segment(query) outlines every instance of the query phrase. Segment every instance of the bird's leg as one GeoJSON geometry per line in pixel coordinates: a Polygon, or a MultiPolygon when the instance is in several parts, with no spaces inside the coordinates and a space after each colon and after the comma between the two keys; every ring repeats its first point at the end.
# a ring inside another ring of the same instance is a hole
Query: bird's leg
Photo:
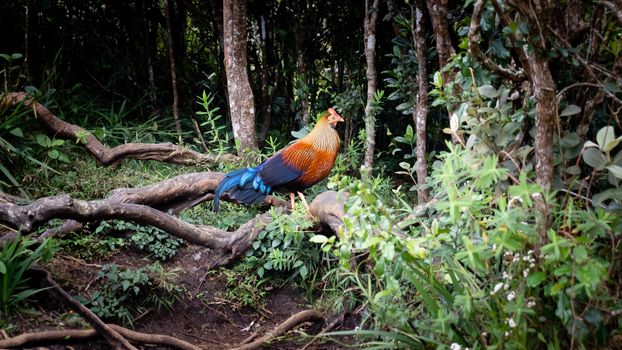
{"type": "Polygon", "coordinates": [[[310,216],[310,209],[308,204],[304,196],[301,192],[297,192],[303,203],[306,209],[310,216]]]}
{"type": "Polygon", "coordinates": [[[294,209],[294,204],[295,196],[294,192],[290,192],[289,195],[290,195],[291,207],[292,212],[294,209]]]}

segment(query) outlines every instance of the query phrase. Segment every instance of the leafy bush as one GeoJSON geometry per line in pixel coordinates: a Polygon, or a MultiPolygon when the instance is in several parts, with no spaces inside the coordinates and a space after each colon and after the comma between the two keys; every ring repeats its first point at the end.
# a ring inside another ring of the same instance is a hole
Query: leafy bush
{"type": "Polygon", "coordinates": [[[266,271],[273,271],[290,273],[289,279],[299,277],[303,280],[313,273],[315,266],[320,258],[320,250],[308,240],[307,230],[312,226],[312,222],[307,218],[306,210],[298,205],[290,215],[285,215],[272,208],[270,212],[272,219],[260,233],[252,246],[248,251],[244,260],[248,264],[255,267],[259,277],[263,277],[266,271]]]}
{"type": "Polygon", "coordinates": [[[144,226],[120,220],[102,221],[95,231],[96,234],[109,231],[132,232],[131,240],[138,248],[148,252],[158,259],[164,261],[173,257],[183,242],[182,239],[172,236],[160,229],[150,226],[144,226]]]}
{"type": "Polygon", "coordinates": [[[441,153],[430,178],[431,194],[437,201],[422,211],[408,205],[400,188],[395,190],[391,199],[379,195],[376,184],[345,178],[334,178],[338,187],[351,193],[346,204],[345,231],[333,251],[340,256],[344,276],[355,275],[353,286],[368,306],[370,317],[363,325],[375,331],[363,334],[386,339],[384,345],[395,344],[405,348],[422,348],[428,345],[440,346],[453,344],[471,348],[566,348],[571,344],[587,348],[605,345],[617,324],[606,315],[620,303],[613,290],[604,287],[620,269],[614,263],[610,245],[619,238],[620,231],[612,229],[622,223],[622,217],[614,212],[582,206],[571,197],[556,205],[554,194],[545,193],[522,172],[514,184],[508,183],[508,170],[499,166],[496,156],[482,156],[448,144],[449,151],[441,153]],[[542,215],[538,201],[550,204],[553,218],[550,230],[542,238],[540,230],[542,215]],[[369,253],[364,259],[357,258],[362,250],[369,253]],[[378,331],[387,326],[392,330],[384,333],[378,331]]]}
{"type": "Polygon", "coordinates": [[[100,317],[110,319],[117,319],[130,326],[133,322],[135,313],[139,307],[148,307],[153,306],[160,310],[164,309],[171,310],[174,302],[180,299],[183,291],[175,282],[176,273],[166,271],[157,263],[140,268],[120,270],[116,264],[104,265],[98,275],[98,279],[104,281],[85,303],[90,309],[100,317]]]}

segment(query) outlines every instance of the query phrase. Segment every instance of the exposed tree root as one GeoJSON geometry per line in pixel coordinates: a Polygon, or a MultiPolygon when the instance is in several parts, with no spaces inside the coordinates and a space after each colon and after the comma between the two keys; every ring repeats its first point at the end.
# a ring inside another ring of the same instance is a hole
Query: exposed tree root
{"type": "Polygon", "coordinates": [[[263,336],[247,344],[243,344],[230,350],[248,350],[260,348],[273,339],[282,335],[299,325],[306,322],[310,322],[323,321],[323,317],[321,313],[315,310],[304,310],[290,317],[271,331],[267,333],[263,336]]]}
{"type": "Polygon", "coordinates": [[[24,92],[8,93],[0,98],[0,107],[7,106],[15,106],[21,103],[27,108],[32,109],[38,121],[53,133],[55,137],[67,139],[77,142],[83,142],[86,149],[103,165],[114,165],[126,159],[153,160],[176,164],[201,164],[212,163],[222,160],[236,161],[240,159],[236,156],[231,154],[215,155],[209,155],[200,153],[169,143],[150,144],[146,143],[132,143],[120,145],[113,148],[106,147],[91,133],[77,125],[66,122],[54,115],[43,105],[24,92]]]}
{"type": "MultiPolygon", "coordinates": [[[[83,330],[71,329],[65,330],[54,330],[31,333],[24,333],[17,336],[0,340],[0,348],[7,349],[30,347],[42,344],[57,343],[65,343],[71,340],[86,340],[95,338],[99,335],[97,331],[93,329],[85,329],[83,330]]],[[[149,334],[138,332],[113,324],[107,324],[107,326],[119,334],[134,342],[148,344],[156,345],[185,350],[200,350],[201,348],[185,341],[180,339],[165,335],[155,334],[149,334]]]]}

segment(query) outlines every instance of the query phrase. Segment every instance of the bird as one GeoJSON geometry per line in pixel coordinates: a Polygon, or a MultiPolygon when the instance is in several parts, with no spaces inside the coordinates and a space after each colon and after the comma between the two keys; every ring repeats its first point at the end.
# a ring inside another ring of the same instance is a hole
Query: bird
{"type": "Polygon", "coordinates": [[[230,199],[249,205],[262,202],[266,196],[275,191],[289,193],[292,210],[294,205],[295,192],[299,195],[308,212],[309,208],[302,192],[306,189],[325,179],[329,174],[335,162],[340,146],[340,139],[336,127],[338,122],[344,122],[343,118],[331,107],[319,118],[314,128],[305,136],[277,152],[257,166],[240,169],[229,173],[220,181],[214,193],[213,211],[220,212],[220,198],[227,191],[230,199]]]}

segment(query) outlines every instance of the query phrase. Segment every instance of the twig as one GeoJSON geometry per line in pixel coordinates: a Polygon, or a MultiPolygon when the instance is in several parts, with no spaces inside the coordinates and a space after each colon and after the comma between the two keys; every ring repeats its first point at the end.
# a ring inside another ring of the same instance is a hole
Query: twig
{"type": "Polygon", "coordinates": [[[327,332],[328,332],[334,329],[338,324],[343,322],[346,313],[342,312],[339,316],[335,317],[334,320],[327,325],[316,335],[300,350],[304,350],[306,349],[327,332]]]}
{"type": "Polygon", "coordinates": [[[302,323],[313,321],[323,320],[323,317],[321,313],[315,310],[304,310],[290,317],[271,331],[267,333],[263,336],[250,343],[239,346],[230,350],[248,350],[260,348],[266,343],[273,339],[282,335],[302,323]]]}

